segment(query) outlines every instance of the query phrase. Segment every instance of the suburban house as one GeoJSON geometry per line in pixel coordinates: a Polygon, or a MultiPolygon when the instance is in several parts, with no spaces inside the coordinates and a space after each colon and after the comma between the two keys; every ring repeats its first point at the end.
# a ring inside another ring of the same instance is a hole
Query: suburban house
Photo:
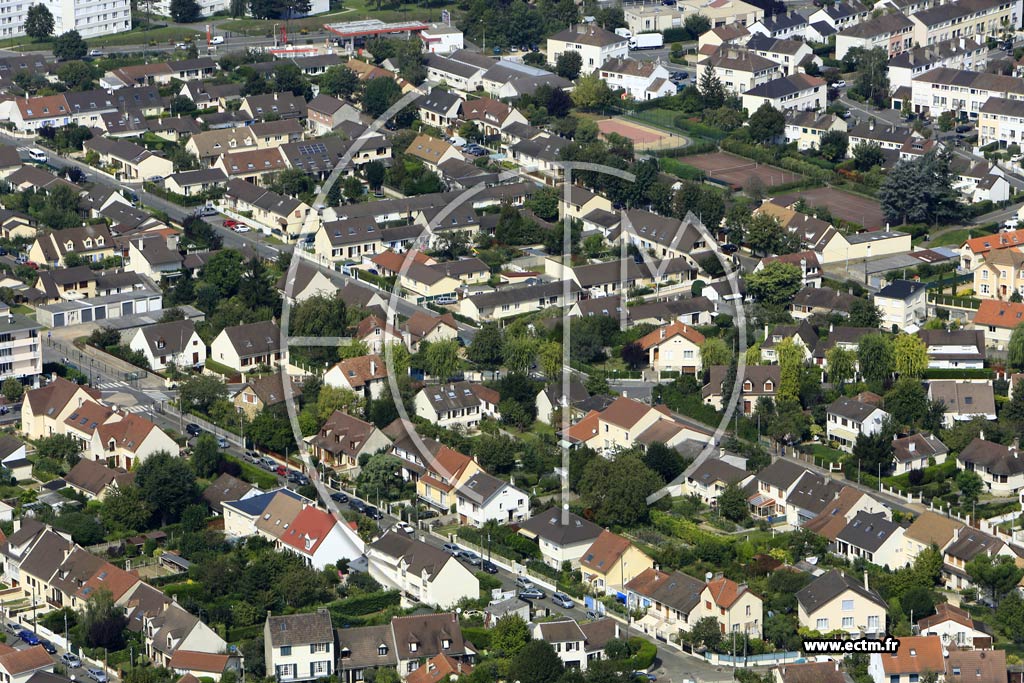
{"type": "Polygon", "coordinates": [[[267,672],[272,672],[278,681],[296,681],[315,680],[333,675],[336,662],[334,632],[330,614],[326,609],[320,609],[315,612],[275,616],[268,616],[264,625],[264,654],[267,672]]]}
{"type": "MultiPolygon", "coordinates": [[[[936,613],[917,621],[918,633],[923,636],[939,636],[944,646],[955,645],[959,648],[971,648],[988,649],[986,646],[991,644],[992,634],[980,629],[978,624],[967,610],[945,602],[935,606],[936,613]]],[[[950,656],[955,652],[954,648],[949,648],[950,656]]]]}
{"type": "Polygon", "coordinates": [[[574,567],[579,565],[580,559],[602,532],[599,526],[572,513],[555,507],[535,515],[519,526],[519,533],[539,543],[544,563],[551,567],[560,568],[563,562],[570,562],[574,567]]]}
{"type": "Polygon", "coordinates": [[[385,450],[391,446],[391,441],[377,426],[337,409],[320,428],[317,433],[307,439],[315,456],[328,465],[342,472],[358,473],[360,457],[385,450]]]}
{"type": "Polygon", "coordinates": [[[460,523],[480,527],[490,520],[495,520],[503,524],[520,523],[529,518],[529,494],[517,488],[513,484],[500,479],[480,470],[460,482],[455,488],[456,508],[460,523]]]}
{"type": "Polygon", "coordinates": [[[840,571],[833,569],[816,578],[796,594],[798,607],[798,621],[800,626],[824,635],[839,631],[844,632],[850,636],[861,636],[880,637],[885,633],[888,605],[876,592],[870,589],[866,575],[863,583],[854,580],[840,571]]]}
{"type": "Polygon", "coordinates": [[[719,574],[707,582],[700,596],[700,605],[699,610],[702,617],[711,616],[717,621],[723,634],[742,633],[752,637],[760,637],[763,618],[762,600],[744,584],[739,584],[719,574]]]}
{"type": "Polygon", "coordinates": [[[572,51],[579,53],[582,59],[581,73],[589,74],[611,59],[628,57],[628,42],[626,38],[592,24],[575,24],[547,38],[547,56],[549,64],[554,65],[562,53],[572,51]]]}
{"type": "Polygon", "coordinates": [[[281,330],[274,321],[261,321],[254,323],[225,327],[212,342],[210,348],[211,352],[209,358],[223,366],[239,372],[252,372],[262,366],[273,368],[287,360],[287,349],[281,349],[281,330]]]}
{"type": "Polygon", "coordinates": [[[915,433],[902,437],[893,438],[893,454],[895,465],[894,474],[898,475],[916,469],[923,469],[931,465],[943,464],[949,449],[936,437],[929,433],[915,433]]]}
{"type": "Polygon", "coordinates": [[[1020,456],[1017,440],[1009,447],[984,440],[984,434],[979,438],[975,438],[956,456],[957,468],[961,470],[972,471],[979,475],[988,491],[997,496],[1016,496],[1024,487],[1024,460],[1020,456]]]}
{"type": "Polygon", "coordinates": [[[327,386],[349,390],[367,399],[379,399],[388,381],[387,365],[382,357],[375,354],[344,359],[333,366],[323,375],[323,384],[327,386]]]}
{"type": "Polygon", "coordinates": [[[880,432],[884,420],[889,417],[886,412],[874,405],[857,401],[846,397],[840,397],[828,406],[827,411],[826,433],[828,440],[837,442],[842,450],[852,452],[853,447],[859,435],[872,435],[880,432]]]}
{"type": "Polygon", "coordinates": [[[977,417],[983,417],[990,420],[996,420],[995,398],[992,384],[988,382],[949,380],[931,380],[928,385],[928,400],[941,402],[945,406],[944,417],[944,426],[950,429],[957,421],[969,421],[977,417]]]}
{"type": "Polygon", "coordinates": [[[605,646],[609,640],[620,637],[619,623],[609,617],[581,625],[573,620],[560,620],[538,623],[533,626],[533,637],[550,643],[565,667],[585,671],[591,662],[603,659],[605,646]]]}
{"type": "Polygon", "coordinates": [[[890,329],[913,333],[917,331],[927,316],[927,289],[925,283],[905,280],[896,280],[885,287],[875,294],[873,301],[881,313],[883,329],[890,329]]]}
{"type": "Polygon", "coordinates": [[[758,519],[772,517],[786,514],[786,500],[794,489],[802,476],[808,471],[794,461],[778,458],[758,472],[755,477],[756,489],[748,498],[748,504],[754,517],[758,519]]]}
{"type": "MultiPolygon", "coordinates": [[[[744,367],[740,383],[740,394],[737,404],[746,416],[756,413],[758,400],[762,398],[775,399],[781,379],[781,370],[779,365],[748,365],[744,367]]],[[[701,394],[704,402],[721,411],[724,406],[723,402],[725,394],[733,392],[733,387],[723,386],[728,374],[728,367],[715,365],[710,368],[708,383],[702,387],[701,394]]]]}
{"type": "Polygon", "coordinates": [[[64,433],[63,425],[68,416],[87,401],[100,400],[101,394],[98,390],[77,384],[62,378],[58,377],[44,387],[27,391],[24,396],[21,418],[21,433],[29,439],[35,440],[56,434],[64,433]]]}
{"type": "Polygon", "coordinates": [[[928,510],[918,516],[911,525],[904,530],[905,550],[906,557],[912,561],[925,549],[934,545],[941,550],[947,547],[964,525],[962,521],[928,510]]]}
{"type": "Polygon", "coordinates": [[[127,471],[141,464],[151,456],[162,451],[172,453],[178,452],[177,443],[165,432],[152,421],[136,413],[126,413],[119,419],[109,421],[96,427],[92,433],[85,454],[97,460],[103,460],[127,471]]]}
{"type": "Polygon", "coordinates": [[[873,512],[886,510],[885,506],[867,494],[858,489],[848,486],[844,486],[836,497],[815,517],[805,522],[802,526],[807,529],[827,539],[831,542],[835,541],[839,534],[856,515],[862,511],[873,512]]]}
{"type": "Polygon", "coordinates": [[[706,505],[715,506],[719,495],[728,485],[744,486],[754,475],[720,458],[714,457],[708,457],[685,476],[681,491],[681,495],[698,496],[706,505]]]}
{"type": "Polygon", "coordinates": [[[667,642],[669,636],[690,628],[700,618],[698,608],[705,583],[680,571],[668,573],[652,567],[644,571],[626,583],[625,590],[627,603],[630,609],[646,610],[644,616],[634,622],[632,626],[651,636],[667,642]]]}
{"type": "Polygon", "coordinates": [[[705,341],[704,336],[694,328],[682,323],[676,322],[657,329],[636,341],[648,355],[648,362],[651,368],[657,372],[677,372],[690,375],[700,374],[702,367],[700,347],[705,341]]]}
{"type": "Polygon", "coordinates": [[[824,107],[827,102],[826,96],[827,88],[825,79],[801,73],[777,78],[742,92],[743,107],[750,113],[755,112],[766,103],[778,111],[796,110],[800,111],[811,110],[815,111],[824,107]]]}
{"type": "Polygon", "coordinates": [[[1006,651],[1001,649],[991,649],[985,646],[991,642],[990,638],[985,640],[976,640],[978,649],[970,651],[950,648],[944,662],[945,666],[945,680],[949,683],[965,683],[970,680],[979,683],[1001,683],[1007,677],[1008,672],[1006,651]]]}
{"type": "Polygon", "coordinates": [[[476,428],[483,416],[483,401],[474,389],[476,385],[463,381],[426,387],[417,393],[414,399],[416,413],[434,423],[447,428],[459,427],[469,430],[476,428]]]}
{"type": "Polygon", "coordinates": [[[389,589],[400,591],[406,599],[434,607],[451,608],[464,598],[474,599],[479,597],[479,581],[458,559],[443,550],[395,531],[390,531],[366,548],[369,575],[389,589]]]}
{"type": "Polygon", "coordinates": [[[82,146],[86,152],[93,152],[97,154],[101,163],[105,166],[115,169],[114,174],[120,180],[127,182],[155,181],[160,182],[175,171],[171,160],[156,154],[141,146],[126,140],[114,140],[97,135],[85,141],[82,146]]]}
{"type": "Polygon", "coordinates": [[[116,489],[134,482],[134,475],[124,470],[119,470],[108,467],[105,463],[83,458],[65,475],[64,480],[70,488],[90,499],[102,500],[110,490],[116,489]]]}
{"type": "Polygon", "coordinates": [[[871,513],[863,511],[857,514],[838,535],[835,542],[837,554],[851,561],[861,556],[869,562],[894,570],[904,566],[908,563],[904,553],[905,548],[903,527],[893,521],[886,512],[871,513]]]}
{"type": "Polygon", "coordinates": [[[945,587],[949,590],[957,591],[974,586],[973,580],[964,568],[970,561],[984,553],[994,558],[1001,557],[1011,557],[1015,563],[1020,559],[1017,552],[1000,539],[972,527],[963,526],[956,529],[952,540],[943,550],[943,567],[942,571],[945,587]]]}
{"type": "Polygon", "coordinates": [[[284,404],[289,396],[298,399],[302,392],[301,387],[293,376],[288,376],[288,389],[286,390],[284,380],[281,372],[272,372],[268,374],[250,377],[231,399],[237,411],[245,414],[248,419],[253,419],[263,410],[284,404]]]}
{"type": "Polygon", "coordinates": [[[935,329],[921,329],[917,334],[925,343],[928,355],[928,367],[936,369],[952,369],[956,368],[983,369],[986,356],[986,338],[985,331],[981,329],[959,329],[955,330],[935,329]]]}
{"type": "Polygon", "coordinates": [[[592,587],[599,594],[611,595],[624,590],[624,585],[645,570],[653,568],[653,560],[628,540],[608,530],[603,530],[579,559],[583,583],[592,587]]]}
{"type": "Polygon", "coordinates": [[[132,337],[129,343],[130,348],[145,355],[152,370],[159,372],[171,365],[184,369],[205,364],[207,352],[206,346],[196,331],[193,320],[182,320],[145,326],[138,329],[132,337]]]}
{"type": "Polygon", "coordinates": [[[982,299],[979,307],[975,313],[971,325],[973,329],[984,333],[987,346],[994,348],[1001,351],[1007,348],[1013,330],[1024,321],[1024,303],[1017,303],[992,299],[982,299]]]}
{"type": "Polygon", "coordinates": [[[944,655],[941,640],[938,636],[911,636],[900,638],[900,646],[895,652],[882,654],[874,653],[869,654],[868,672],[875,683],[909,683],[920,680],[924,674],[933,673],[943,678],[945,670],[944,655]]]}

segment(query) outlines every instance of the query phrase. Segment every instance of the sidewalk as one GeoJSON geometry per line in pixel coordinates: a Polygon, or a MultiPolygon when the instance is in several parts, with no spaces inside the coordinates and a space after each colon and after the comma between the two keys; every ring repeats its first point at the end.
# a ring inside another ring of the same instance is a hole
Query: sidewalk
{"type": "Polygon", "coordinates": [[[44,345],[74,363],[79,370],[88,374],[102,375],[116,381],[120,381],[140,389],[162,391],[167,389],[164,378],[136,366],[89,345],[80,348],[67,341],[63,341],[47,336],[44,340],[44,345]]]}

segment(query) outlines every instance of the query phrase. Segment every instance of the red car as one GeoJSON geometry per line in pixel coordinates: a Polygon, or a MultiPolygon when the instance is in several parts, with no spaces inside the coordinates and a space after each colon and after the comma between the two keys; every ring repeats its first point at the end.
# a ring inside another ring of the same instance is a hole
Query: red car
{"type": "Polygon", "coordinates": [[[275,469],[276,474],[283,477],[287,475],[287,469],[284,465],[280,465],[275,469]]]}
{"type": "Polygon", "coordinates": [[[229,228],[233,228],[240,224],[238,222],[232,219],[227,219],[222,222],[223,227],[229,228]]]}
{"type": "Polygon", "coordinates": [[[28,261],[23,265],[25,265],[34,270],[38,270],[39,266],[33,261],[28,261]]]}

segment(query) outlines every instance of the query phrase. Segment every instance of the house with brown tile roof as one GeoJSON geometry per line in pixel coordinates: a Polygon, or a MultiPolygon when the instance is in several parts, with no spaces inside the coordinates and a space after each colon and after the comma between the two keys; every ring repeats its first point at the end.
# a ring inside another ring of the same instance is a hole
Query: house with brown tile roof
{"type": "Polygon", "coordinates": [[[263,510],[262,514],[255,522],[256,531],[260,535],[272,541],[277,541],[281,538],[304,507],[304,499],[279,492],[271,498],[263,510]]]}
{"type": "Polygon", "coordinates": [[[170,667],[176,674],[184,676],[189,675],[205,678],[210,678],[214,681],[219,681],[224,673],[229,670],[238,671],[240,662],[238,657],[226,654],[199,652],[179,649],[172,656],[170,660],[170,667]]]}
{"type": "Polygon", "coordinates": [[[91,499],[102,500],[110,490],[130,485],[134,482],[134,474],[121,469],[111,469],[103,462],[82,458],[68,473],[64,478],[69,487],[91,499]]]}
{"type": "Polygon", "coordinates": [[[261,366],[268,366],[272,368],[287,362],[287,349],[281,349],[281,331],[275,321],[262,321],[254,323],[225,327],[210,345],[211,352],[209,357],[213,360],[235,370],[243,372],[251,372],[261,366]]]}
{"type": "Polygon", "coordinates": [[[773,670],[773,675],[776,683],[846,683],[846,678],[839,668],[838,662],[806,662],[806,663],[781,664],[773,670]]]}
{"type": "Polygon", "coordinates": [[[421,343],[425,341],[430,342],[450,340],[458,338],[458,325],[450,312],[440,315],[432,315],[417,309],[400,327],[407,346],[414,353],[418,350],[421,343]]]}
{"type": "Polygon", "coordinates": [[[583,582],[591,587],[600,594],[610,595],[623,590],[624,585],[645,570],[654,567],[653,560],[640,549],[627,539],[606,529],[602,531],[580,558],[579,562],[583,582]]]}
{"type": "Polygon", "coordinates": [[[923,469],[931,465],[936,465],[944,463],[949,449],[936,437],[932,434],[926,432],[910,434],[893,440],[893,457],[895,464],[895,474],[901,474],[916,469],[923,469]]]}
{"type": "Polygon", "coordinates": [[[109,407],[93,401],[87,401],[69,415],[64,421],[64,434],[73,438],[79,443],[80,447],[84,447],[91,442],[92,436],[98,427],[111,421],[117,421],[120,416],[116,415],[114,410],[109,407]]]}
{"type": "Polygon", "coordinates": [[[882,654],[874,653],[869,655],[868,673],[876,683],[908,683],[919,680],[923,674],[933,673],[943,677],[945,670],[945,665],[941,640],[938,636],[911,636],[900,638],[900,646],[895,652],[882,654]]]}
{"type": "Polygon", "coordinates": [[[917,623],[919,636],[935,635],[941,638],[943,645],[951,653],[955,648],[991,648],[992,635],[985,630],[980,622],[976,622],[968,611],[947,602],[935,606],[936,613],[919,620],[917,623]]]}
{"type": "Polygon", "coordinates": [[[448,142],[421,133],[416,137],[405,151],[405,154],[422,161],[424,165],[437,173],[439,165],[450,159],[462,160],[464,158],[461,152],[448,142]]]}
{"type": "Polygon", "coordinates": [[[302,388],[292,376],[288,375],[288,384],[289,390],[285,392],[285,384],[281,372],[273,372],[268,374],[252,377],[242,386],[232,399],[236,409],[245,414],[251,419],[264,410],[275,406],[283,406],[289,394],[297,400],[302,394],[302,388]]]}
{"type": "Polygon", "coordinates": [[[264,175],[278,173],[288,168],[287,160],[280,148],[269,148],[265,149],[251,149],[224,153],[211,167],[219,169],[230,179],[238,178],[252,183],[259,186],[264,175]]]}
{"type": "Polygon", "coordinates": [[[706,584],[700,595],[700,602],[698,609],[702,617],[712,617],[718,622],[724,633],[737,632],[745,633],[752,637],[760,637],[763,621],[763,610],[761,598],[748,589],[747,584],[739,584],[719,574],[706,584]]]}
{"type": "Polygon", "coordinates": [[[691,326],[678,322],[659,328],[636,341],[648,355],[648,363],[652,369],[659,372],[672,371],[692,375],[700,374],[703,366],[701,360],[700,347],[705,341],[704,336],[691,326]]]}
{"type": "Polygon", "coordinates": [[[89,452],[92,458],[107,460],[112,459],[118,467],[129,470],[142,463],[152,455],[159,452],[177,453],[179,449],[177,443],[165,432],[152,421],[135,413],[127,413],[119,420],[100,425],[95,431],[89,444],[89,452]]]}
{"type": "Polygon", "coordinates": [[[54,660],[40,644],[21,650],[12,649],[0,655],[0,676],[9,683],[26,683],[36,672],[53,672],[54,660]]]}
{"type": "Polygon", "coordinates": [[[958,532],[965,527],[963,522],[930,510],[920,514],[905,531],[904,536],[907,546],[907,556],[912,560],[926,548],[936,546],[942,552],[957,536],[958,532]]]}
{"type": "Polygon", "coordinates": [[[337,363],[323,374],[323,385],[348,390],[360,395],[367,399],[378,399],[382,394],[387,383],[388,373],[384,358],[376,354],[371,354],[345,359],[337,363]]]}
{"type": "Polygon", "coordinates": [[[403,338],[401,332],[394,326],[386,323],[383,318],[375,314],[371,314],[362,320],[358,324],[354,338],[366,344],[370,352],[374,354],[383,354],[386,344],[403,344],[403,338]]]}
{"type": "MultiPolygon", "coordinates": [[[[453,608],[462,598],[471,598],[479,593],[479,581],[468,568],[452,555],[439,548],[397,531],[389,531],[365,548],[369,575],[389,589],[397,590],[423,604],[443,608],[453,608]]],[[[409,620],[399,634],[396,629],[395,642],[401,663],[431,656],[440,652],[462,653],[462,642],[453,648],[454,641],[461,640],[461,631],[447,630],[447,636],[435,638],[427,631],[428,623],[419,624],[420,628],[414,628],[415,617],[404,617],[409,620]],[[448,647],[440,647],[443,641],[447,642],[448,647]]],[[[415,615],[420,618],[436,619],[443,615],[415,615]]],[[[453,627],[458,629],[458,620],[454,619],[453,627]]],[[[443,618],[441,624],[449,624],[443,618]]]]}
{"type": "Polygon", "coordinates": [[[1006,650],[985,648],[986,649],[967,650],[950,648],[945,661],[945,682],[952,683],[1002,683],[1007,679],[1007,671],[1006,650]]]}
{"type": "Polygon", "coordinates": [[[561,567],[563,562],[568,562],[577,567],[584,554],[601,534],[602,530],[599,526],[573,513],[553,507],[535,515],[519,527],[519,534],[538,542],[544,562],[551,567],[561,567]]]}
{"type": "Polygon", "coordinates": [[[472,674],[473,667],[469,663],[459,659],[454,659],[443,652],[425,661],[424,665],[414,671],[405,679],[407,683],[442,683],[446,681],[453,681],[464,675],[472,674]]]}
{"type": "Polygon", "coordinates": [[[219,514],[223,513],[223,502],[244,500],[260,493],[260,489],[225,472],[204,489],[201,495],[203,499],[210,507],[213,512],[219,514]]]}
{"type": "Polygon", "coordinates": [[[832,501],[815,517],[803,524],[803,528],[810,530],[834,542],[838,535],[855,516],[861,511],[870,512],[882,511],[885,506],[867,494],[853,487],[843,486],[836,498],[832,501]]]}
{"type": "Polygon", "coordinates": [[[823,634],[841,631],[853,636],[870,634],[878,636],[886,632],[887,604],[870,586],[866,574],[863,583],[839,571],[833,569],[819,576],[797,592],[798,620],[800,626],[823,634]]]}
{"type": "Polygon", "coordinates": [[[46,386],[26,392],[22,409],[21,432],[30,439],[39,439],[56,434],[64,434],[64,422],[71,413],[87,401],[99,400],[101,396],[100,392],[87,386],[76,384],[59,377],[54,379],[46,386]]]}
{"type": "Polygon", "coordinates": [[[625,589],[629,608],[646,610],[645,615],[635,622],[635,626],[650,636],[667,640],[670,633],[676,633],[680,630],[689,630],[698,619],[697,615],[700,603],[700,598],[705,586],[704,582],[679,571],[668,573],[655,568],[645,570],[626,584],[625,589]]]}
{"type": "Polygon", "coordinates": [[[392,442],[380,429],[368,422],[339,410],[334,412],[315,435],[307,438],[315,456],[325,463],[341,472],[358,473],[360,456],[379,452],[388,448],[392,442]]]}
{"type": "Polygon", "coordinates": [[[482,527],[487,521],[495,520],[503,524],[520,523],[529,517],[529,494],[506,481],[480,470],[462,479],[455,489],[456,509],[460,523],[482,527]]]}

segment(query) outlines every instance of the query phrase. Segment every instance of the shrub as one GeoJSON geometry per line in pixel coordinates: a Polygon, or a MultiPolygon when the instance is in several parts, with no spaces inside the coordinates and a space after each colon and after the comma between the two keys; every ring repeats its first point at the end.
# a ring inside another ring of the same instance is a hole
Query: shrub
{"type": "Polygon", "coordinates": [[[651,667],[657,654],[657,648],[654,643],[638,637],[634,637],[629,640],[631,648],[635,650],[632,660],[632,665],[635,670],[646,670],[651,667]]]}

